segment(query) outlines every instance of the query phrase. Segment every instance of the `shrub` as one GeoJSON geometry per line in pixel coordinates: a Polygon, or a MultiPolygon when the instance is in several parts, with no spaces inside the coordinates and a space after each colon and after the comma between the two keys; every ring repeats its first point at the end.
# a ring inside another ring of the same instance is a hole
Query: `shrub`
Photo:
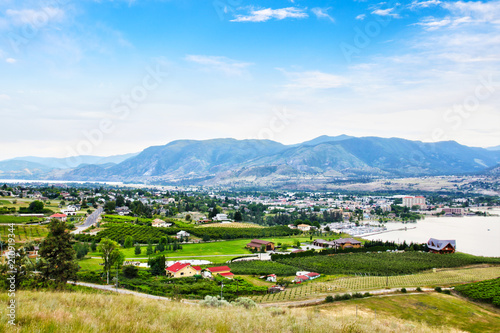
{"type": "Polygon", "coordinates": [[[126,265],[128,266],[123,266],[122,271],[124,276],[128,278],[136,278],[138,275],[138,268],[132,265],[126,265]]]}
{"type": "Polygon", "coordinates": [[[208,307],[217,307],[230,306],[230,303],[222,299],[223,300],[221,300],[214,296],[207,295],[204,300],[200,301],[200,305],[208,307]]]}
{"type": "Polygon", "coordinates": [[[241,298],[237,298],[236,301],[232,302],[231,304],[235,306],[241,306],[247,308],[247,309],[256,307],[256,303],[252,300],[248,298],[240,297],[241,298]]]}
{"type": "Polygon", "coordinates": [[[328,303],[334,302],[334,297],[332,296],[328,296],[325,298],[325,302],[328,303]]]}
{"type": "Polygon", "coordinates": [[[407,292],[406,288],[402,288],[401,291],[403,293],[407,293],[407,292]]]}
{"type": "Polygon", "coordinates": [[[446,294],[450,295],[451,293],[451,291],[447,289],[448,290],[444,290],[443,293],[446,294]]]}
{"type": "Polygon", "coordinates": [[[365,297],[369,297],[372,295],[368,292],[365,292],[363,296],[365,297]]]}
{"type": "Polygon", "coordinates": [[[416,290],[418,292],[422,292],[422,289],[419,287],[417,287],[416,290]]]}
{"type": "Polygon", "coordinates": [[[435,287],[434,291],[435,290],[437,292],[442,292],[442,288],[440,287],[435,287]]]}
{"type": "Polygon", "coordinates": [[[353,294],[352,293],[352,298],[363,298],[363,294],[362,294],[358,292],[357,292],[353,294]]]}

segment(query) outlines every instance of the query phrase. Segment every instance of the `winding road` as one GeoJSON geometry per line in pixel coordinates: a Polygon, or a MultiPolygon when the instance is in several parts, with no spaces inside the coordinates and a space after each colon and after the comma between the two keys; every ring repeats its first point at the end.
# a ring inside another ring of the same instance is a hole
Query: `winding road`
{"type": "Polygon", "coordinates": [[[71,233],[75,234],[79,234],[84,230],[97,223],[97,221],[100,216],[103,212],[104,211],[102,207],[98,207],[92,214],[87,217],[84,223],[78,226],[76,226],[76,230],[72,231],[71,233]]]}

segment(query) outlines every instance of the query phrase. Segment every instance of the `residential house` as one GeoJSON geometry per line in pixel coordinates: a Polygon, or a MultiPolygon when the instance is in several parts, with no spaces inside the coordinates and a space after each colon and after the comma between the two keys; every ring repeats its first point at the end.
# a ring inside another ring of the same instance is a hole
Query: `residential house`
{"type": "Polygon", "coordinates": [[[246,245],[247,248],[256,250],[260,250],[262,246],[265,246],[265,250],[268,251],[273,251],[275,248],[275,246],[273,242],[256,239],[253,239],[251,242],[246,245]]]}
{"type": "Polygon", "coordinates": [[[215,275],[218,275],[223,277],[232,279],[234,276],[234,274],[230,272],[230,268],[227,266],[219,266],[215,267],[210,267],[205,270],[205,277],[211,277],[215,275]]]}
{"type": "Polygon", "coordinates": [[[211,219],[214,221],[219,221],[221,222],[226,221],[230,221],[230,220],[227,215],[228,214],[224,214],[220,213],[218,214],[214,217],[211,219]]]}
{"type": "Polygon", "coordinates": [[[310,225],[304,224],[299,224],[298,226],[297,224],[297,229],[301,230],[302,231],[310,231],[312,227],[310,225]]]}
{"type": "Polygon", "coordinates": [[[185,263],[177,262],[172,265],[166,268],[166,273],[168,277],[179,278],[184,277],[188,277],[196,275],[201,275],[201,267],[197,266],[193,266],[189,263],[185,263]]]}
{"type": "Polygon", "coordinates": [[[438,253],[442,254],[447,253],[454,253],[456,249],[456,240],[440,240],[432,238],[430,238],[427,243],[430,252],[434,253],[438,253]]]}
{"type": "Polygon", "coordinates": [[[160,219],[155,219],[154,221],[153,219],[152,226],[155,227],[168,227],[172,225],[172,223],[168,223],[160,219]]]}
{"type": "Polygon", "coordinates": [[[277,282],[277,276],[274,274],[270,274],[272,275],[268,275],[266,278],[266,281],[273,282],[275,282],[273,283],[277,282]]]}
{"type": "Polygon", "coordinates": [[[182,230],[180,231],[176,234],[178,239],[180,239],[182,237],[187,238],[185,237],[190,237],[190,234],[187,232],[182,230]]]}
{"type": "Polygon", "coordinates": [[[309,272],[311,273],[307,273],[306,276],[309,277],[310,280],[316,279],[316,278],[320,277],[320,274],[315,272],[309,272]]]}
{"type": "Polygon", "coordinates": [[[131,212],[129,208],[130,207],[124,206],[123,207],[119,207],[115,208],[115,211],[121,216],[127,215],[131,212]]]}
{"type": "Polygon", "coordinates": [[[68,215],[64,214],[57,213],[52,215],[51,214],[50,219],[57,219],[64,222],[65,221],[67,220],[67,216],[68,215]]]}
{"type": "Polygon", "coordinates": [[[351,248],[358,248],[362,247],[362,243],[359,241],[352,238],[341,238],[334,241],[337,246],[338,247],[342,249],[351,248]]]}

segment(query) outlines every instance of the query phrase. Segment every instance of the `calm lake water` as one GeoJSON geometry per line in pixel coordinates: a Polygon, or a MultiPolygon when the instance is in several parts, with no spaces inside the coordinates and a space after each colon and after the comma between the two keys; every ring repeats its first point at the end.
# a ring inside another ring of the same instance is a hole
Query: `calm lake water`
{"type": "MultiPolygon", "coordinates": [[[[400,223],[386,223],[388,230],[392,230],[406,227],[411,228],[416,227],[415,229],[411,229],[399,231],[392,231],[375,235],[362,237],[366,239],[402,242],[415,242],[422,243],[427,242],[429,238],[444,239],[455,239],[457,244],[457,251],[481,256],[496,257],[500,257],[500,216],[481,217],[477,216],[468,216],[464,217],[427,217],[423,220],[413,223],[404,224],[400,223]]],[[[491,214],[500,214],[500,210],[486,210],[491,214]]]]}

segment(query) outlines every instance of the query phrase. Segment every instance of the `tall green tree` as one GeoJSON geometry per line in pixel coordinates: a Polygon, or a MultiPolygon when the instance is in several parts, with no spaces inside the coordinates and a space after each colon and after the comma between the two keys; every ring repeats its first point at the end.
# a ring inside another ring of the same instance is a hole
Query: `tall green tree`
{"type": "Polygon", "coordinates": [[[49,225],[49,234],[43,241],[40,246],[39,255],[41,259],[39,268],[45,281],[52,280],[60,287],[65,286],[68,280],[75,280],[79,267],[76,261],[76,255],[71,243],[71,236],[67,229],[66,223],[53,218],[49,225]]]}
{"type": "Polygon", "coordinates": [[[109,284],[109,274],[111,269],[116,266],[116,264],[120,265],[123,263],[124,257],[120,250],[119,252],[119,247],[118,243],[112,240],[106,238],[102,238],[99,247],[99,251],[104,261],[104,266],[103,268],[107,275],[107,284],[109,284]]]}
{"type": "Polygon", "coordinates": [[[151,275],[157,276],[159,275],[163,276],[166,275],[165,264],[166,259],[164,255],[161,255],[150,258],[148,261],[148,264],[150,268],[151,275]]]}
{"type": "Polygon", "coordinates": [[[139,244],[136,244],[135,248],[135,252],[133,252],[137,255],[140,255],[141,253],[141,248],[139,244]]]}
{"type": "Polygon", "coordinates": [[[133,245],[134,244],[134,240],[132,236],[126,236],[125,239],[124,244],[124,248],[131,248],[133,245]]]}

